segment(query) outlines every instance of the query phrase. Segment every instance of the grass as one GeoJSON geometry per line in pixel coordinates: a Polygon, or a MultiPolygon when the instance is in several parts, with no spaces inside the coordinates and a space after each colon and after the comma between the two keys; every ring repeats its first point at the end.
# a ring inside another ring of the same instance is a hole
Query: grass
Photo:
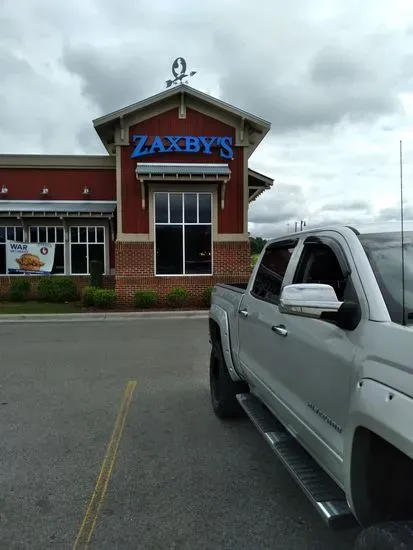
{"type": "Polygon", "coordinates": [[[69,313],[78,313],[82,312],[82,308],[80,302],[62,303],[51,303],[31,301],[27,302],[16,302],[0,301],[0,314],[46,314],[69,313]]]}

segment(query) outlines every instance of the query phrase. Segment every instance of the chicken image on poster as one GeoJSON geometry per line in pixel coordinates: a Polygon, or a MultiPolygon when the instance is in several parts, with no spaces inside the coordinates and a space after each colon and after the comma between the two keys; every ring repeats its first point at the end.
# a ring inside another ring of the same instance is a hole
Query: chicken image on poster
{"type": "Polygon", "coordinates": [[[53,268],[55,252],[55,244],[45,243],[24,243],[12,241],[6,241],[6,265],[8,274],[20,274],[35,275],[50,274],[53,268]]]}

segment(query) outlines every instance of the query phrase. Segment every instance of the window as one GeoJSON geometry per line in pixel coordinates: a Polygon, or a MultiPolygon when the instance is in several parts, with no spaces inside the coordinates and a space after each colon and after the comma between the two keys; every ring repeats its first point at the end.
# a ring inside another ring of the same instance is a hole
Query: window
{"type": "Polygon", "coordinates": [[[193,193],[189,192],[181,193],[155,192],[154,196],[155,208],[155,271],[157,275],[201,275],[212,274],[212,193],[193,193]]]}
{"type": "Polygon", "coordinates": [[[21,242],[23,242],[23,228],[20,226],[9,226],[11,227],[0,226],[0,274],[6,274],[6,240],[11,240],[21,242]]]}
{"type": "Polygon", "coordinates": [[[403,315],[403,302],[401,236],[400,232],[362,234],[358,237],[365,251],[371,265],[393,323],[403,324],[404,319],[408,325],[413,323],[413,232],[407,230],[404,234],[404,271],[405,293],[404,299],[405,311],[403,315]]]}
{"type": "Polygon", "coordinates": [[[81,226],[77,227],[70,227],[70,247],[71,269],[71,274],[85,275],[90,273],[90,262],[94,260],[99,261],[105,266],[105,236],[104,227],[86,226],[81,226]]]}
{"type": "Polygon", "coordinates": [[[345,275],[337,257],[333,250],[327,245],[320,243],[315,244],[306,244],[300,260],[298,266],[296,274],[293,283],[316,283],[327,284],[333,287],[339,301],[347,300],[352,301],[357,301],[357,297],[353,286],[349,277],[345,275]]]}
{"type": "Polygon", "coordinates": [[[64,231],[63,227],[47,226],[32,226],[28,228],[29,238],[29,242],[34,243],[55,243],[55,254],[54,263],[52,271],[52,274],[65,274],[64,249],[64,231]]]}
{"type": "Polygon", "coordinates": [[[261,262],[253,285],[251,293],[255,297],[272,303],[278,305],[283,281],[288,265],[296,243],[291,243],[286,244],[276,243],[267,247],[261,262]]]}

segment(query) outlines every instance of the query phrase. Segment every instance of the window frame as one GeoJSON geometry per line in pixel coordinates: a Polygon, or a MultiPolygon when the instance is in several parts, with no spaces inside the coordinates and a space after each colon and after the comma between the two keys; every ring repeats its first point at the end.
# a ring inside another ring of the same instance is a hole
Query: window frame
{"type": "Polygon", "coordinates": [[[256,266],[256,270],[254,275],[248,292],[252,298],[259,300],[272,306],[278,308],[279,304],[279,298],[277,304],[262,297],[256,295],[253,291],[257,277],[267,250],[270,248],[285,249],[291,248],[292,250],[290,258],[285,272],[282,278],[279,297],[280,298],[282,290],[285,285],[285,281],[289,278],[291,269],[293,269],[293,273],[295,273],[297,266],[296,256],[301,257],[302,248],[299,237],[292,239],[284,239],[270,243],[266,246],[262,255],[256,266]]]}
{"type": "Polygon", "coordinates": [[[107,263],[108,259],[107,248],[107,233],[105,225],[98,225],[94,223],[84,223],[80,224],[72,224],[67,226],[67,231],[66,235],[68,251],[68,263],[67,268],[65,271],[72,276],[90,276],[89,263],[89,245],[98,244],[102,245],[104,251],[103,270],[103,275],[107,275],[107,263]],[[86,245],[86,250],[87,254],[86,257],[87,273],[77,273],[72,271],[72,244],[86,245]],[[103,243],[89,242],[89,233],[88,229],[91,227],[95,228],[95,233],[98,228],[103,229],[103,243]],[[79,239],[80,237],[80,228],[86,228],[87,241],[78,242],[72,242],[72,238],[71,233],[73,228],[77,228],[79,239]]]}
{"type": "Polygon", "coordinates": [[[214,195],[213,191],[201,191],[188,189],[184,191],[158,190],[153,190],[153,223],[154,261],[153,268],[155,277],[209,277],[213,276],[214,270],[214,195]],[[169,226],[182,228],[182,259],[183,273],[173,274],[158,274],[156,269],[157,265],[156,258],[157,247],[156,230],[157,226],[169,226]],[[185,273],[185,226],[209,226],[211,235],[211,269],[209,273],[185,273]],[[190,195],[192,194],[197,196],[197,222],[185,222],[185,195],[190,195]],[[182,195],[182,222],[170,222],[170,195],[182,195]],[[167,195],[168,199],[168,222],[156,222],[156,195],[167,195]],[[199,195],[208,195],[210,198],[211,215],[210,222],[199,222],[199,195]]]}
{"type": "MultiPolygon", "coordinates": [[[[103,275],[107,275],[111,273],[111,269],[109,264],[110,256],[110,246],[111,236],[108,218],[96,218],[88,219],[82,218],[74,220],[72,219],[65,219],[62,224],[61,220],[50,218],[45,219],[41,218],[32,218],[24,220],[24,226],[11,219],[0,219],[0,220],[0,227],[6,228],[11,227],[23,229],[23,238],[22,242],[30,243],[30,229],[34,227],[51,227],[63,229],[63,243],[59,242],[58,244],[63,244],[64,249],[64,272],[51,274],[54,277],[64,276],[85,277],[90,276],[89,268],[87,273],[72,273],[71,268],[71,250],[70,231],[72,227],[88,227],[103,228],[104,239],[103,243],[89,243],[92,244],[103,244],[104,250],[104,271],[103,275]]],[[[14,274],[0,273],[0,277],[21,277],[27,276],[24,274],[14,274]]]]}
{"type": "MultiPolygon", "coordinates": [[[[351,286],[356,301],[360,307],[363,315],[363,302],[360,296],[360,292],[348,259],[346,254],[341,244],[335,239],[329,236],[320,236],[313,234],[304,239],[292,276],[291,284],[300,284],[298,277],[301,273],[303,262],[309,252],[308,251],[309,247],[315,247],[318,245],[328,247],[335,256],[344,277],[351,286]]],[[[331,322],[326,319],[322,319],[326,322],[331,322]]]]}

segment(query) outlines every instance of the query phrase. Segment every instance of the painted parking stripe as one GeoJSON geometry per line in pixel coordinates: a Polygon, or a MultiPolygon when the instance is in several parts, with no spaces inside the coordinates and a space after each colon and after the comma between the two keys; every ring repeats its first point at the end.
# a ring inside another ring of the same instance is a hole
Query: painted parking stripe
{"type": "Polygon", "coordinates": [[[116,421],[98,477],[78,534],[72,550],[85,550],[89,545],[92,538],[94,529],[98,516],[100,508],[105,496],[113,468],[131,401],[134,390],[137,384],[137,381],[129,381],[126,386],[121,404],[116,421]]]}

